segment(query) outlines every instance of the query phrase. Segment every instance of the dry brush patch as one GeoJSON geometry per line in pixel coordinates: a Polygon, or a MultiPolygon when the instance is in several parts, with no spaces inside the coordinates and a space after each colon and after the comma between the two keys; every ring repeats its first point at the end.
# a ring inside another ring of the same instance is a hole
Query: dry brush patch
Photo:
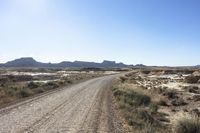
{"type": "Polygon", "coordinates": [[[115,96],[118,102],[120,108],[123,113],[127,123],[133,127],[134,131],[138,129],[138,132],[157,132],[190,133],[190,132],[199,133],[199,127],[200,107],[199,109],[200,101],[200,74],[196,72],[197,70],[177,68],[175,69],[161,69],[151,70],[147,69],[134,71],[134,72],[127,74],[123,77],[121,77],[116,81],[114,86],[113,93],[117,90],[123,91],[123,96],[130,97],[126,95],[125,96],[124,92],[129,93],[131,92],[135,95],[131,95],[136,98],[133,98],[126,100],[118,100],[121,99],[127,99],[125,98],[118,98],[115,96]],[[136,99],[138,99],[136,94],[143,95],[150,97],[150,101],[149,104],[140,104],[136,105],[131,102],[128,106],[123,102],[136,99]],[[180,113],[184,113],[193,117],[182,117],[176,121],[173,121],[178,118],[180,113]],[[152,118],[158,123],[156,127],[150,123],[147,118],[152,118]],[[143,121],[143,126],[139,123],[141,118],[147,121],[143,121]],[[139,119],[134,116],[142,116],[138,112],[142,112],[143,116],[139,119]],[[144,128],[148,126],[147,130],[144,128]],[[142,126],[144,130],[141,129],[142,126]]]}
{"type": "Polygon", "coordinates": [[[185,80],[186,83],[192,83],[190,84],[200,83],[200,76],[191,75],[191,76],[186,77],[185,80]]]}
{"type": "Polygon", "coordinates": [[[96,77],[102,76],[104,72],[99,71],[97,72],[94,71],[93,73],[88,72],[84,71],[67,71],[60,69],[47,69],[43,68],[45,69],[18,69],[6,70],[4,73],[0,74],[0,106],[5,105],[11,102],[13,102],[17,100],[35,95],[41,93],[52,90],[68,85],[79,82],[79,81],[96,77]],[[66,76],[63,74],[67,73],[66,76]]]}
{"type": "Polygon", "coordinates": [[[183,114],[183,116],[177,119],[175,123],[175,125],[174,132],[177,133],[200,133],[200,120],[199,116],[198,116],[194,114],[190,115],[186,114],[183,114]]]}
{"type": "Polygon", "coordinates": [[[165,114],[159,112],[159,108],[160,104],[166,105],[163,102],[159,103],[162,99],[145,89],[137,85],[129,83],[129,78],[126,77],[124,78],[121,77],[115,81],[113,87],[113,94],[118,104],[118,106],[123,115],[123,116],[127,123],[133,130],[135,132],[153,133],[165,131],[169,132],[168,131],[167,125],[162,122],[165,121],[169,121],[165,118],[165,114]]]}

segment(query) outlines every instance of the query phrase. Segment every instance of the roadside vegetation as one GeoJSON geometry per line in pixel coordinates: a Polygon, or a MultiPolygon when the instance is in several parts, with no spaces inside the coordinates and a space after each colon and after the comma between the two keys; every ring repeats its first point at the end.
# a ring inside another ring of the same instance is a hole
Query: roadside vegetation
{"type": "MultiPolygon", "coordinates": [[[[43,92],[59,88],[60,87],[71,84],[74,82],[77,82],[78,80],[74,81],[73,79],[73,81],[69,79],[65,79],[57,81],[39,82],[30,81],[26,81],[25,82],[26,78],[24,78],[25,80],[16,81],[15,79],[14,82],[11,78],[7,77],[5,78],[5,77],[0,81],[4,80],[0,85],[0,105],[2,105],[15,101],[15,100],[27,97],[32,96],[36,94],[43,93],[43,92]],[[5,83],[5,79],[6,81],[5,83]]],[[[17,76],[16,79],[18,80],[17,76]]],[[[82,79],[78,79],[80,80],[82,79]]]]}
{"type": "Polygon", "coordinates": [[[161,132],[164,128],[166,133],[166,125],[161,121],[167,121],[164,114],[158,112],[159,108],[159,106],[167,104],[163,101],[157,101],[158,99],[156,98],[145,90],[145,89],[138,86],[132,85],[128,82],[128,78],[125,82],[123,78],[122,77],[117,81],[115,81],[115,85],[113,88],[113,94],[116,99],[119,108],[122,112],[123,116],[127,122],[127,124],[131,127],[133,131],[140,133],[152,133],[161,132]],[[123,79],[123,80],[119,80],[122,79],[123,79]]]}
{"type": "Polygon", "coordinates": [[[198,106],[200,103],[200,95],[199,82],[200,76],[199,70],[187,69],[154,69],[143,70],[135,70],[130,73],[120,77],[114,81],[112,91],[120,113],[122,117],[126,122],[125,127],[129,127],[133,132],[144,133],[200,133],[200,112],[198,106]]]}
{"type": "Polygon", "coordinates": [[[176,124],[175,131],[177,133],[200,133],[200,118],[197,116],[193,115],[191,116],[187,116],[182,118],[178,120],[176,124]]]}
{"type": "Polygon", "coordinates": [[[64,86],[79,82],[79,81],[88,79],[99,76],[104,75],[105,72],[100,70],[96,71],[90,71],[89,69],[85,70],[80,70],[82,69],[76,70],[54,69],[47,69],[43,68],[39,69],[33,69],[29,68],[27,69],[1,69],[0,74],[0,106],[13,102],[20,99],[28,97],[45,92],[63,87],[64,86]]]}

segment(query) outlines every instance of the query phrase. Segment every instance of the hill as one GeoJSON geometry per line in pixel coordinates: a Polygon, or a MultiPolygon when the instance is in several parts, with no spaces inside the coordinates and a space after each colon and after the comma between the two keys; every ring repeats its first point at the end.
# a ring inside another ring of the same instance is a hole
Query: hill
{"type": "Polygon", "coordinates": [[[58,63],[45,63],[39,62],[34,59],[31,57],[26,57],[22,58],[16,59],[12,61],[10,61],[4,64],[0,64],[0,67],[77,67],[84,68],[88,67],[97,68],[114,68],[129,67],[133,67],[133,65],[127,65],[123,63],[117,63],[114,61],[110,61],[106,60],[101,63],[92,62],[78,61],[71,62],[69,61],[65,61],[58,63]]]}

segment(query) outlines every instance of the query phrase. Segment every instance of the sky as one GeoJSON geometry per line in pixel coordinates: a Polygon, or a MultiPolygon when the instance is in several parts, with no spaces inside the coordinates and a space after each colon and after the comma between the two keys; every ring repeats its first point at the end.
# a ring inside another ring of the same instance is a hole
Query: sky
{"type": "Polygon", "coordinates": [[[140,64],[166,66],[178,66],[195,65],[200,64],[200,0],[0,0],[0,62],[4,63],[11,60],[22,57],[32,57],[38,61],[47,62],[74,61],[76,60],[101,62],[104,60],[112,60],[118,62],[123,62],[129,64],[140,64]]]}

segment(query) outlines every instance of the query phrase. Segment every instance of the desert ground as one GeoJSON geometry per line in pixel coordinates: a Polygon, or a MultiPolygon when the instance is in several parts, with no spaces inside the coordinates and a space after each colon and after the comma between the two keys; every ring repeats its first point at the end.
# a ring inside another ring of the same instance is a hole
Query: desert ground
{"type": "Polygon", "coordinates": [[[200,122],[199,118],[200,114],[200,70],[193,68],[150,68],[148,69],[143,69],[135,70],[127,74],[116,79],[113,88],[113,92],[116,100],[118,104],[118,108],[121,112],[124,119],[127,123],[127,127],[129,127],[134,132],[144,133],[149,132],[156,133],[154,132],[158,132],[186,133],[195,133],[200,132],[200,122]]]}
{"type": "Polygon", "coordinates": [[[95,70],[89,69],[67,69],[45,68],[5,68],[1,68],[0,71],[0,106],[2,106],[12,102],[42,93],[49,91],[50,91],[70,85],[75,84],[81,81],[89,79],[96,77],[101,77],[99,76],[114,74],[119,73],[118,71],[114,71],[110,70],[106,71],[99,69],[95,70]]]}
{"type": "Polygon", "coordinates": [[[12,133],[31,132],[43,133],[44,132],[86,132],[84,133],[92,132],[125,132],[120,121],[115,114],[113,100],[111,96],[112,94],[111,89],[112,81],[122,71],[115,70],[89,69],[46,69],[48,68],[42,69],[19,69],[14,68],[10,69],[1,69],[0,78],[1,84],[0,91],[1,89],[0,98],[1,103],[0,114],[0,132],[12,133]]]}
{"type": "Polygon", "coordinates": [[[103,133],[128,133],[132,132],[137,133],[188,133],[192,132],[197,133],[200,131],[200,81],[200,70],[196,68],[171,68],[150,67],[146,68],[118,69],[64,69],[42,68],[23,68],[19,69],[13,68],[0,68],[0,132],[12,133],[33,132],[39,133],[48,132],[65,132],[76,133],[80,132],[103,133]]]}

